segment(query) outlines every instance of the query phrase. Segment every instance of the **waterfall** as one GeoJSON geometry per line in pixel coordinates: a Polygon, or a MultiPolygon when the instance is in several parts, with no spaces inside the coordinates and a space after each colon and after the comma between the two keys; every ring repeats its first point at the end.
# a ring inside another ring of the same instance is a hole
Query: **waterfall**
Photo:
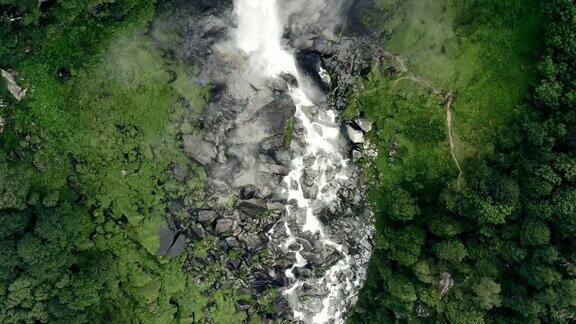
{"type": "Polygon", "coordinates": [[[282,291],[293,310],[295,319],[308,323],[343,322],[343,314],[354,300],[363,280],[364,270],[351,271],[355,261],[348,253],[348,248],[328,233],[317,215],[332,202],[338,199],[338,191],[349,176],[349,162],[341,155],[343,141],[336,115],[333,111],[324,109],[314,103],[313,94],[317,92],[299,69],[293,52],[283,44],[284,23],[281,14],[278,0],[236,0],[235,11],[238,21],[234,36],[234,44],[249,57],[249,66],[247,70],[247,80],[258,78],[278,78],[284,75],[291,75],[297,80],[290,85],[289,94],[296,107],[295,117],[304,131],[299,140],[305,145],[292,161],[290,173],[284,178],[285,195],[288,200],[285,216],[281,221],[285,229],[285,242],[279,247],[286,253],[293,253],[296,261],[285,273],[288,282],[282,291]],[[315,243],[314,250],[332,251],[339,256],[338,261],[320,275],[306,278],[298,278],[297,274],[309,263],[303,255],[304,246],[298,244],[301,236],[314,237],[315,243]],[[323,290],[320,306],[302,302],[301,293],[310,287],[319,287],[323,290]],[[306,192],[304,180],[314,173],[314,190],[306,192]]]}

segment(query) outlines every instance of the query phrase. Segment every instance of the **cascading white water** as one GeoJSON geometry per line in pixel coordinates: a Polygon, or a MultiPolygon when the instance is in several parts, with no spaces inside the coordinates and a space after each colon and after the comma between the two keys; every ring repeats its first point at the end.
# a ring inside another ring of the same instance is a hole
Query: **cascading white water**
{"type": "Polygon", "coordinates": [[[301,155],[293,159],[291,172],[284,179],[288,201],[295,202],[293,206],[288,204],[284,224],[287,238],[281,248],[287,253],[294,253],[296,261],[291,268],[286,270],[286,277],[291,280],[290,286],[285,289],[283,293],[293,310],[296,319],[311,323],[342,322],[342,305],[350,302],[355,296],[361,284],[360,278],[348,275],[340,275],[350,271],[353,262],[345,247],[330,238],[316,214],[322,208],[337,198],[337,192],[341,184],[347,177],[347,162],[339,152],[338,141],[340,134],[336,116],[332,111],[325,111],[315,106],[309,95],[315,91],[306,86],[311,83],[299,72],[293,53],[283,47],[282,43],[283,27],[277,0],[236,0],[235,7],[238,23],[234,39],[237,47],[246,53],[250,60],[248,74],[257,74],[263,78],[275,78],[285,73],[293,75],[297,80],[298,86],[291,86],[289,93],[296,107],[295,116],[304,129],[303,140],[305,148],[301,155]],[[302,280],[296,278],[294,271],[307,265],[307,261],[301,254],[303,248],[291,249],[291,245],[299,240],[297,235],[308,232],[317,235],[321,248],[336,250],[341,257],[339,261],[325,272],[321,277],[302,280]],[[322,304],[314,310],[306,309],[299,299],[299,292],[304,284],[324,287],[327,292],[323,295],[322,304]],[[316,172],[317,189],[312,196],[305,194],[302,182],[306,173],[316,172]],[[306,113],[308,107],[314,107],[317,113],[312,115],[306,113]],[[347,301],[337,300],[346,297],[347,301]]]}

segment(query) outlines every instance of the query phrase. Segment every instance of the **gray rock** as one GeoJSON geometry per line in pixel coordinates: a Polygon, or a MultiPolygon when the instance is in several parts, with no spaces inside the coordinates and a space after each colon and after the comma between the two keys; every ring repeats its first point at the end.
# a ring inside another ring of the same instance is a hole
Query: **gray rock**
{"type": "Polygon", "coordinates": [[[257,198],[253,198],[251,199],[242,201],[237,204],[237,208],[244,213],[250,216],[257,216],[264,212],[266,209],[267,211],[267,206],[266,202],[262,199],[257,198]]]}
{"type": "Polygon", "coordinates": [[[276,78],[274,78],[269,81],[269,85],[270,89],[276,92],[283,93],[287,91],[288,91],[288,85],[286,81],[282,79],[276,78]]]}
{"type": "Polygon", "coordinates": [[[256,120],[261,121],[270,128],[275,135],[283,135],[287,127],[289,121],[294,114],[295,110],[295,106],[291,98],[287,97],[279,100],[275,100],[269,103],[264,106],[256,113],[255,118],[256,120]]]}
{"type": "Polygon", "coordinates": [[[177,214],[184,209],[184,208],[183,204],[177,201],[172,201],[168,203],[168,209],[171,214],[175,215],[177,214]]]}
{"type": "Polygon", "coordinates": [[[267,209],[273,211],[281,211],[286,209],[286,207],[284,204],[277,202],[267,202],[266,205],[267,209]]]}
{"type": "Polygon", "coordinates": [[[355,124],[364,132],[367,133],[371,131],[372,129],[372,122],[365,118],[360,117],[356,117],[358,118],[354,119],[355,124]]]}
{"type": "Polygon", "coordinates": [[[266,173],[281,175],[285,175],[289,174],[290,170],[286,167],[280,165],[269,163],[258,164],[258,171],[266,173]]]}
{"type": "Polygon", "coordinates": [[[210,223],[214,221],[217,217],[217,213],[215,211],[207,210],[203,210],[198,213],[198,221],[202,223],[210,223]]]}
{"type": "Polygon", "coordinates": [[[280,77],[292,86],[298,86],[298,82],[295,76],[289,73],[284,73],[286,72],[282,73],[281,73],[280,77]]]}
{"type": "Polygon", "coordinates": [[[174,241],[174,239],[176,235],[176,233],[169,228],[167,227],[162,227],[159,231],[159,236],[160,246],[156,253],[157,256],[162,256],[167,254],[174,241]]]}
{"type": "Polygon", "coordinates": [[[206,233],[205,230],[202,225],[198,224],[197,224],[191,228],[191,231],[193,235],[196,239],[200,239],[204,238],[206,233]]]}
{"type": "Polygon", "coordinates": [[[352,159],[355,163],[356,162],[361,158],[362,158],[362,152],[358,150],[354,149],[352,152],[352,159]]]}
{"type": "Polygon", "coordinates": [[[306,199],[311,199],[316,197],[318,193],[318,186],[315,184],[311,185],[313,186],[307,186],[303,188],[303,194],[306,199]]]}
{"type": "Polygon", "coordinates": [[[261,250],[264,246],[264,243],[261,238],[256,235],[252,234],[250,234],[243,238],[245,242],[246,246],[249,251],[257,251],[261,250]]]}
{"type": "Polygon", "coordinates": [[[242,199],[250,199],[254,197],[257,193],[258,192],[258,188],[256,186],[252,185],[247,185],[241,188],[240,197],[241,195],[242,199]]]}
{"type": "Polygon", "coordinates": [[[220,234],[229,233],[233,230],[234,225],[234,221],[231,219],[220,219],[216,221],[215,229],[216,233],[220,234]]]}
{"type": "Polygon", "coordinates": [[[202,165],[206,165],[210,163],[216,159],[217,155],[217,150],[215,145],[211,143],[201,139],[195,137],[191,135],[183,135],[183,148],[186,153],[193,159],[197,162],[202,165]]]}
{"type": "Polygon", "coordinates": [[[179,255],[184,251],[186,244],[186,239],[184,235],[179,235],[172,245],[168,251],[168,255],[172,257],[174,257],[179,255]]]}
{"type": "Polygon", "coordinates": [[[235,238],[233,237],[229,237],[224,240],[229,248],[234,249],[241,247],[241,243],[235,238]]]}
{"type": "Polygon", "coordinates": [[[16,82],[14,76],[10,73],[0,68],[0,72],[5,82],[7,88],[16,100],[20,101],[25,97],[27,90],[20,87],[16,82]]]}
{"type": "Polygon", "coordinates": [[[348,137],[352,143],[359,144],[364,142],[364,135],[362,131],[354,128],[350,125],[346,125],[346,133],[348,137]]]}
{"type": "Polygon", "coordinates": [[[176,179],[182,182],[186,181],[189,175],[189,171],[185,168],[179,165],[175,165],[173,168],[173,173],[176,179]]]}

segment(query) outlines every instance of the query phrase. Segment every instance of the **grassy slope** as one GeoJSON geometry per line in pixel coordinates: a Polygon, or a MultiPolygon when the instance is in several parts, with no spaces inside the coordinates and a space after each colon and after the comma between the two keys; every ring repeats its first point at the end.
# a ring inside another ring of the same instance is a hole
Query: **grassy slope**
{"type": "Polygon", "coordinates": [[[199,112],[207,93],[193,84],[188,76],[191,67],[167,58],[153,44],[149,36],[143,32],[154,11],[150,11],[127,24],[106,29],[87,20],[86,25],[52,32],[41,52],[18,61],[14,68],[20,74],[22,84],[30,89],[26,99],[16,105],[8,126],[0,139],[7,151],[18,145],[32,153],[27,160],[12,166],[26,171],[36,191],[65,191],[69,183],[77,184],[77,188],[86,199],[82,201],[82,213],[90,212],[92,225],[87,225],[92,238],[85,248],[114,254],[114,273],[123,288],[116,287],[107,293],[115,297],[124,293],[126,298],[115,301],[126,304],[108,306],[114,312],[123,309],[127,314],[116,313],[111,316],[169,321],[173,315],[186,321],[200,320],[207,315],[225,321],[240,321],[244,315],[236,312],[234,302],[237,297],[225,290],[218,293],[214,304],[200,294],[211,289],[208,284],[195,282],[193,276],[182,276],[182,257],[175,260],[157,260],[155,254],[158,247],[158,228],[165,223],[164,213],[166,194],[192,200],[203,174],[195,165],[188,165],[198,174],[185,185],[167,179],[165,171],[171,163],[190,164],[179,147],[176,135],[194,132],[194,127],[188,122],[199,112]],[[65,66],[70,68],[73,77],[67,81],[58,80],[57,70],[65,66]],[[21,138],[30,133],[33,141],[39,144],[34,148],[21,138]],[[90,51],[75,51],[84,43],[89,44],[90,51]],[[44,172],[33,171],[30,162],[41,168],[44,172]],[[177,310],[173,305],[177,300],[179,306],[177,310]]]}
{"type": "MultiPolygon", "coordinates": [[[[406,185],[424,203],[433,199],[449,184],[458,184],[458,170],[451,156],[446,125],[446,108],[439,95],[433,92],[428,85],[444,93],[452,92],[456,95],[451,106],[453,133],[456,145],[455,153],[461,165],[468,156],[491,152],[498,139],[507,139],[506,126],[527,111],[525,103],[533,80],[537,55],[535,51],[540,29],[538,0],[468,1],[447,0],[431,1],[407,0],[381,0],[393,14],[385,28],[393,32],[384,49],[397,56],[386,60],[384,66],[407,71],[399,75],[383,69],[370,75],[369,79],[361,82],[363,90],[354,95],[354,99],[344,115],[349,117],[362,113],[376,123],[370,139],[378,148],[379,156],[374,163],[367,166],[367,175],[372,186],[371,197],[377,210],[389,206],[392,188],[406,185]],[[423,80],[415,83],[414,78],[423,80]]],[[[366,290],[362,292],[361,303],[378,303],[378,292],[366,290]]],[[[375,256],[372,266],[376,266],[379,258],[375,256]]],[[[429,211],[423,211],[422,216],[426,217],[429,211]]],[[[466,173],[459,180],[466,180],[466,173]]],[[[376,244],[380,241],[377,233],[376,244]]]]}
{"type": "Polygon", "coordinates": [[[419,78],[438,90],[456,94],[451,106],[453,134],[456,145],[455,154],[460,162],[472,154],[491,151],[497,138],[506,137],[506,126],[525,112],[524,103],[530,88],[536,61],[533,51],[539,31],[538,2],[533,0],[495,1],[467,1],[445,0],[440,1],[382,0],[394,14],[385,28],[394,31],[384,48],[399,59],[386,60],[385,65],[401,70],[402,60],[407,72],[389,77],[384,71],[373,73],[362,85],[364,90],[356,94],[345,115],[352,116],[361,112],[376,122],[376,130],[372,135],[372,141],[378,145],[380,155],[376,162],[376,170],[370,174],[380,185],[393,186],[407,177],[420,177],[425,185],[441,184],[457,179],[458,171],[451,156],[446,125],[446,110],[441,98],[422,82],[414,82],[411,77],[419,78]],[[390,159],[389,152],[397,140],[396,154],[390,159]]]}

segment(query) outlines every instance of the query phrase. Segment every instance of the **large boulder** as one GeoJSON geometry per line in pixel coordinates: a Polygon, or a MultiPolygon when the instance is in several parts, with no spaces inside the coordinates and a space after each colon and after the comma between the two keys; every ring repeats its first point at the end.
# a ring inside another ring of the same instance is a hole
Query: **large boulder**
{"type": "Polygon", "coordinates": [[[167,254],[175,239],[175,237],[177,233],[167,227],[164,227],[159,230],[159,236],[160,246],[156,253],[157,256],[162,256],[167,254]]]}
{"type": "Polygon", "coordinates": [[[267,210],[267,206],[266,202],[262,199],[257,198],[253,198],[251,199],[242,201],[237,204],[237,209],[250,216],[257,216],[261,214],[266,210],[267,210]]]}
{"type": "Polygon", "coordinates": [[[27,90],[22,88],[17,84],[15,79],[13,75],[9,72],[2,69],[0,69],[0,73],[2,76],[5,82],[7,88],[14,98],[19,101],[23,99],[25,97],[27,90]]]}
{"type": "Polygon", "coordinates": [[[371,121],[365,118],[361,117],[356,117],[358,118],[354,119],[355,124],[364,132],[367,133],[371,131],[373,126],[371,121]]]}
{"type": "Polygon", "coordinates": [[[289,122],[295,112],[295,106],[290,97],[284,97],[284,98],[272,101],[261,108],[255,115],[253,121],[258,122],[268,128],[272,135],[284,135],[289,122]]]}
{"type": "Polygon", "coordinates": [[[186,238],[184,235],[180,234],[176,239],[168,251],[168,255],[172,257],[175,257],[181,254],[184,250],[186,246],[186,238]]]}
{"type": "Polygon", "coordinates": [[[351,142],[356,144],[360,144],[364,142],[364,135],[362,131],[355,128],[350,125],[346,125],[346,133],[348,137],[351,142]]]}
{"type": "Polygon", "coordinates": [[[230,219],[228,219],[222,218],[224,219],[219,219],[216,223],[215,228],[215,232],[219,234],[223,234],[232,232],[234,227],[234,220],[230,219]]]}
{"type": "Polygon", "coordinates": [[[203,210],[198,213],[198,221],[202,223],[210,223],[214,221],[217,217],[217,213],[215,211],[207,210],[203,210]]]}
{"type": "Polygon", "coordinates": [[[206,165],[210,163],[216,159],[217,155],[217,150],[215,145],[207,141],[198,138],[192,135],[183,135],[183,148],[186,153],[193,159],[197,162],[202,165],[206,165]]]}
{"type": "Polygon", "coordinates": [[[260,144],[264,150],[270,150],[280,147],[284,142],[285,135],[289,128],[288,126],[295,112],[295,106],[290,97],[286,96],[281,96],[281,98],[275,99],[262,107],[247,121],[234,130],[229,137],[229,141],[234,144],[260,144]]]}

